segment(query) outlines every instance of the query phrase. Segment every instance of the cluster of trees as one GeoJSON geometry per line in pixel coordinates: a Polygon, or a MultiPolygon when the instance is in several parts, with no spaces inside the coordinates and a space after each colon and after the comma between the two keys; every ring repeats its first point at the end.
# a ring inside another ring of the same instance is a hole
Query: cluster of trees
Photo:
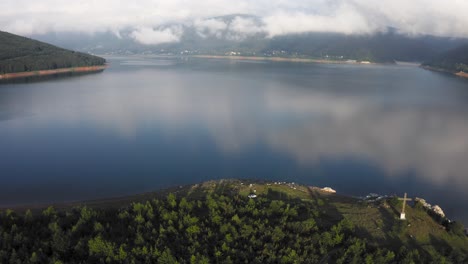
{"type": "Polygon", "coordinates": [[[87,54],[68,50],[60,48],[41,42],[19,36],[5,32],[0,31],[0,74],[30,71],[44,70],[75,67],[102,65],[106,63],[105,59],[87,54]]]}
{"type": "Polygon", "coordinates": [[[403,246],[397,251],[371,246],[365,239],[357,237],[353,224],[345,219],[332,226],[319,224],[321,215],[318,204],[311,201],[273,199],[267,195],[252,199],[237,195],[225,195],[213,193],[207,193],[204,199],[188,199],[170,194],[166,197],[132,205],[121,209],[93,209],[86,207],[75,208],[63,211],[58,211],[51,207],[39,213],[32,214],[30,210],[20,215],[10,210],[0,213],[0,263],[202,263],[394,263],[450,263],[450,260],[460,263],[468,261],[467,256],[460,253],[447,252],[448,256],[440,256],[436,258],[416,249],[407,249],[403,246]]]}

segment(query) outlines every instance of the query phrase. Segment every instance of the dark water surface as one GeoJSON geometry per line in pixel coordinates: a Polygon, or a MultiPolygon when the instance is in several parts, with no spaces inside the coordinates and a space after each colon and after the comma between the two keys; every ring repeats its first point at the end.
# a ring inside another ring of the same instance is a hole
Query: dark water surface
{"type": "Polygon", "coordinates": [[[214,60],[179,60],[128,57],[110,58],[111,66],[103,73],[76,77],[51,79],[40,82],[0,84],[0,205],[78,200],[133,194],[165,187],[222,178],[255,178],[298,182],[311,185],[330,186],[342,194],[365,195],[371,192],[425,197],[428,202],[440,204],[450,217],[468,222],[468,80],[407,66],[376,66],[241,62],[214,60]]]}

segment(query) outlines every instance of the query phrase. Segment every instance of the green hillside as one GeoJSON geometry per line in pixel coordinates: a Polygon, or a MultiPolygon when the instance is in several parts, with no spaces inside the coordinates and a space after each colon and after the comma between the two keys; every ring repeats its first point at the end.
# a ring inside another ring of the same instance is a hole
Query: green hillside
{"type": "Polygon", "coordinates": [[[105,59],[99,57],[64,49],[38,41],[5,32],[0,31],[0,74],[5,73],[25,72],[29,71],[44,70],[85,66],[103,65],[105,63],[105,59]]]}
{"type": "Polygon", "coordinates": [[[434,59],[423,64],[423,66],[427,66],[448,71],[453,72],[458,72],[462,71],[468,74],[468,45],[464,45],[457,48],[451,50],[442,54],[434,59]]]}
{"type": "Polygon", "coordinates": [[[0,263],[381,263],[468,263],[468,239],[463,232],[463,226],[456,223],[440,223],[440,219],[435,219],[419,205],[406,209],[407,221],[400,221],[397,216],[402,204],[395,198],[367,201],[324,192],[319,189],[294,184],[228,180],[220,180],[126,198],[91,202],[84,204],[71,204],[39,210],[5,210],[0,213],[0,263]],[[249,199],[248,194],[256,193],[256,198],[249,199]]]}

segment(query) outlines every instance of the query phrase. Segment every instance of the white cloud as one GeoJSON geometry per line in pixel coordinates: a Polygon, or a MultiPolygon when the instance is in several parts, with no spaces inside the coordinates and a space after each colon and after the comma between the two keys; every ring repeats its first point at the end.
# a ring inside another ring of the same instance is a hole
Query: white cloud
{"type": "Polygon", "coordinates": [[[208,35],[217,36],[215,37],[221,38],[223,33],[227,28],[228,25],[223,21],[219,19],[213,19],[215,18],[211,19],[199,19],[195,20],[194,25],[195,28],[200,36],[205,37],[208,35]]]}
{"type": "Polygon", "coordinates": [[[246,18],[238,16],[233,19],[229,25],[229,32],[228,39],[239,41],[243,40],[248,37],[253,36],[260,33],[265,33],[265,28],[258,22],[255,19],[251,18],[246,18]]]}
{"type": "Polygon", "coordinates": [[[221,38],[225,37],[230,40],[239,41],[243,40],[248,37],[261,33],[265,33],[265,29],[261,23],[253,18],[246,17],[240,16],[236,16],[230,21],[225,21],[220,18],[198,19],[194,21],[193,25],[198,35],[204,38],[209,36],[213,36],[217,38],[221,38]]]}
{"type": "Polygon", "coordinates": [[[182,29],[179,27],[174,27],[158,30],[148,27],[142,27],[133,31],[130,35],[133,39],[142,44],[149,45],[155,45],[164,43],[168,43],[179,42],[180,38],[182,34],[182,29]]]}
{"type": "Polygon", "coordinates": [[[347,5],[339,8],[334,14],[328,15],[323,15],[309,14],[301,12],[289,13],[283,12],[279,12],[266,17],[264,19],[266,30],[270,36],[274,36],[295,33],[318,32],[333,32],[349,34],[354,34],[371,33],[380,30],[386,30],[385,25],[380,25],[375,23],[371,23],[367,18],[358,12],[352,7],[347,5]]]}
{"type": "MultiPolygon", "coordinates": [[[[56,31],[77,31],[90,33],[106,31],[117,32],[123,29],[149,27],[153,28],[175,23],[193,23],[204,29],[199,32],[203,34],[216,34],[224,29],[223,21],[209,18],[231,14],[251,14],[259,17],[265,24],[262,29],[271,36],[312,31],[331,31],[349,34],[358,33],[369,33],[384,30],[389,26],[397,28],[403,33],[414,34],[429,34],[445,36],[468,37],[468,17],[465,13],[468,9],[468,1],[458,0],[379,0],[286,0],[239,0],[234,4],[227,0],[207,0],[203,1],[183,0],[140,0],[136,1],[108,0],[95,1],[91,0],[68,1],[58,0],[1,0],[0,5],[0,29],[26,35],[56,31]]],[[[247,34],[261,30],[246,21],[239,20],[235,22],[233,29],[247,34]]]]}
{"type": "Polygon", "coordinates": [[[254,35],[260,33],[264,31],[264,29],[258,22],[251,18],[244,18],[238,16],[234,18],[229,27],[231,31],[248,35],[254,35]]]}

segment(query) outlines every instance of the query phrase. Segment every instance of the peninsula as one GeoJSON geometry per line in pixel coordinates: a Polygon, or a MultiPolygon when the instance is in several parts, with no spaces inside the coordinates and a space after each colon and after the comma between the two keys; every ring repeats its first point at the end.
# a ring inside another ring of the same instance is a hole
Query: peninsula
{"type": "Polygon", "coordinates": [[[69,73],[72,72],[93,72],[105,70],[105,59],[92,55],[64,49],[45,43],[24,37],[1,31],[0,32],[0,79],[20,78],[34,76],[69,73]]]}
{"type": "Polygon", "coordinates": [[[53,207],[5,209],[0,214],[0,262],[5,263],[29,262],[34,263],[133,263],[366,263],[466,263],[468,259],[468,239],[461,224],[454,222],[446,222],[427,211],[424,203],[418,202],[405,208],[406,220],[400,220],[399,213],[404,203],[396,197],[378,197],[371,195],[366,198],[356,198],[340,195],[330,188],[321,188],[290,183],[246,180],[218,180],[192,185],[176,187],[162,191],[123,198],[57,205],[53,207]]]}
{"type": "Polygon", "coordinates": [[[463,45],[459,47],[448,51],[427,62],[423,63],[422,67],[426,69],[431,70],[450,73],[454,74],[460,77],[468,78],[468,43],[467,45],[463,45]]]}

